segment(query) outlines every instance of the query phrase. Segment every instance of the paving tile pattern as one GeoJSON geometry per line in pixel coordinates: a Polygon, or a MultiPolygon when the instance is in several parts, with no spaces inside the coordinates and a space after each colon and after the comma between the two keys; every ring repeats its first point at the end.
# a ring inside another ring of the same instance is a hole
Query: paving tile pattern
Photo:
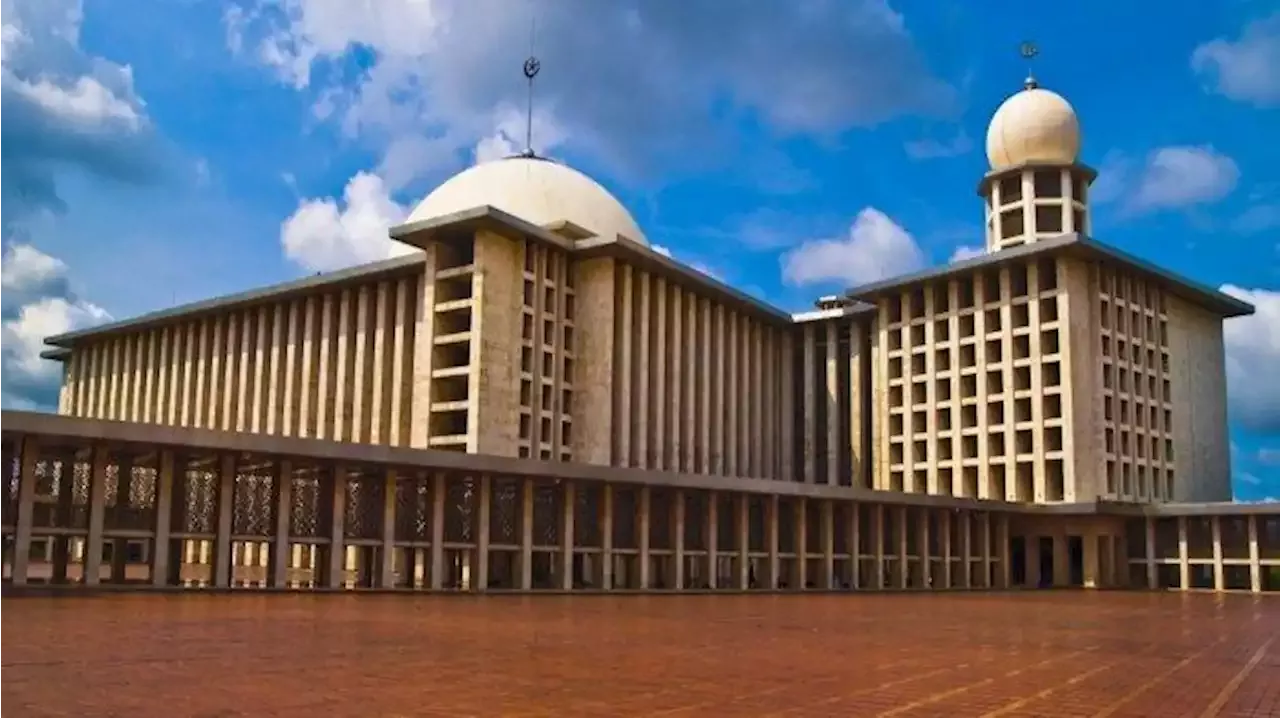
{"type": "Polygon", "coordinates": [[[140,595],[8,599],[3,604],[0,654],[3,716],[217,716],[717,716],[1083,717],[1280,716],[1280,599],[1270,597],[1127,593],[924,594],[920,595],[461,597],[374,595],[140,595]]]}

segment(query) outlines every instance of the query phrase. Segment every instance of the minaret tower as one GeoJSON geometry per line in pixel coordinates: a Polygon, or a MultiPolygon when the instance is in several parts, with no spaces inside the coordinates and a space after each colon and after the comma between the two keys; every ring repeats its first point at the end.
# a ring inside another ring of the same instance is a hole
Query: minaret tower
{"type": "MultiPolygon", "coordinates": [[[[990,169],[977,188],[986,205],[986,249],[993,252],[1068,233],[1088,234],[1090,226],[1087,191],[1096,174],[1092,169],[1077,162],[1081,141],[1080,127],[1074,110],[1062,96],[1040,87],[1029,71],[1023,89],[1007,99],[995,112],[987,131],[986,148],[990,169]]],[[[1020,51],[1029,62],[1037,53],[1035,45],[1024,43],[1020,51]]]]}

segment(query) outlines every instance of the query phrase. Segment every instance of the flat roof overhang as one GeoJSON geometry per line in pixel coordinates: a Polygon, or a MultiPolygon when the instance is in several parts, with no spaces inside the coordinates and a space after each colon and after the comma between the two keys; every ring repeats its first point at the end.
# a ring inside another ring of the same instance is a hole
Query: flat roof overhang
{"type": "Polygon", "coordinates": [[[1254,306],[1217,290],[1172,273],[1140,258],[1079,234],[1072,233],[1049,238],[922,271],[856,287],[846,291],[845,296],[850,299],[872,302],[889,294],[907,290],[915,285],[1002,266],[1013,261],[1029,259],[1045,255],[1061,254],[1119,264],[1160,284],[1173,294],[1226,318],[1250,315],[1254,313],[1254,306]]]}
{"type": "Polygon", "coordinates": [[[73,417],[46,413],[4,410],[0,416],[0,426],[5,440],[16,440],[29,435],[40,441],[127,445],[141,450],[178,449],[188,452],[229,452],[251,456],[288,458],[303,461],[320,461],[357,466],[379,466],[410,471],[420,470],[581,481],[814,498],[826,498],[929,507],[1015,513],[1023,508],[1017,504],[940,496],[888,493],[853,487],[683,473],[566,462],[556,462],[447,451],[332,441],[73,417]]]}

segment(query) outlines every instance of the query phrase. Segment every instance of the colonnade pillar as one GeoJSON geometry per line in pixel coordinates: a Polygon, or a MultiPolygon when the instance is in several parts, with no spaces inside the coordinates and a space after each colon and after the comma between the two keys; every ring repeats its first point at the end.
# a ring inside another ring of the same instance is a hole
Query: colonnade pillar
{"type": "MultiPolygon", "coordinates": [[[[346,564],[345,537],[345,507],[347,471],[346,466],[337,466],[332,470],[330,491],[332,495],[330,525],[328,533],[330,542],[329,546],[326,582],[328,589],[342,588],[346,564]]],[[[219,571],[229,568],[229,564],[225,558],[219,558],[219,571]]],[[[218,541],[222,540],[221,530],[218,541]]],[[[229,530],[227,538],[229,548],[229,530]]],[[[231,502],[227,502],[228,508],[231,502]]],[[[228,510],[228,522],[230,515],[228,510]]]]}
{"type": "Polygon", "coordinates": [[[377,587],[388,589],[395,587],[395,547],[397,475],[395,471],[390,469],[385,472],[384,479],[381,530],[380,569],[377,587]]]}
{"type": "Polygon", "coordinates": [[[36,479],[36,463],[39,456],[40,447],[37,438],[27,437],[21,442],[17,514],[15,518],[15,534],[13,568],[13,581],[15,585],[25,585],[28,581],[34,514],[34,501],[37,488],[36,479]]]}
{"type": "Polygon", "coordinates": [[[1181,590],[1185,590],[1189,587],[1190,583],[1189,551],[1187,525],[1186,517],[1180,515],[1177,519],[1179,554],[1179,581],[1181,590]]]}
{"type": "MultiPolygon", "coordinates": [[[[820,586],[830,590],[837,587],[835,576],[834,537],[834,501],[825,498],[822,503],[821,518],[821,534],[823,545],[823,569],[824,575],[820,586]]],[[[834,474],[828,475],[834,477],[834,474]]]]}
{"type": "Polygon", "coordinates": [[[287,585],[289,564],[292,560],[290,538],[290,517],[292,501],[292,480],[293,468],[290,460],[283,460],[277,465],[276,488],[275,533],[271,555],[271,571],[270,586],[281,589],[287,585]]]}
{"type": "Polygon", "coordinates": [[[431,477],[431,483],[429,493],[432,502],[430,526],[431,533],[430,546],[431,555],[430,562],[430,586],[432,590],[442,590],[444,577],[444,555],[443,546],[445,534],[445,505],[447,485],[447,480],[444,472],[434,472],[431,477]]]}
{"type": "Polygon", "coordinates": [[[649,486],[642,486],[640,490],[640,506],[638,548],[640,562],[639,573],[640,589],[647,590],[651,585],[651,561],[650,544],[652,503],[651,490],[649,486]]]}
{"type": "Polygon", "coordinates": [[[533,562],[534,506],[535,481],[531,478],[524,478],[521,482],[521,539],[520,574],[519,583],[521,590],[527,591],[532,590],[533,562]]]}
{"type": "Polygon", "coordinates": [[[1145,571],[1148,590],[1155,590],[1158,584],[1158,580],[1155,556],[1156,550],[1155,522],[1152,517],[1148,517],[1144,519],[1145,525],[1145,571]]]}
{"type": "Polygon", "coordinates": [[[561,590],[572,590],[574,586],[573,578],[574,558],[575,507],[576,503],[575,485],[566,479],[562,484],[564,490],[563,495],[562,515],[560,520],[561,542],[561,590]]]}
{"type": "Polygon", "coordinates": [[[737,589],[742,590],[750,589],[750,496],[746,494],[739,494],[735,503],[737,518],[736,524],[738,545],[737,580],[737,589]]]}
{"type": "MultiPolygon", "coordinates": [[[[158,467],[156,481],[155,535],[151,555],[151,585],[156,586],[166,586],[170,572],[170,541],[174,484],[174,469],[175,457],[171,450],[161,450],[158,456],[158,467]]],[[[288,511],[277,509],[277,535],[288,535],[288,511]],[[284,518],[284,530],[280,531],[279,527],[281,513],[284,518]]]]}
{"type": "Polygon", "coordinates": [[[712,491],[707,494],[707,505],[705,535],[707,575],[706,581],[709,589],[718,589],[718,496],[716,492],[712,491]]]}
{"type": "MultiPolygon", "coordinates": [[[[476,535],[476,557],[474,573],[470,580],[470,589],[482,592],[488,590],[489,576],[489,557],[492,492],[492,481],[490,476],[482,473],[479,477],[479,488],[476,535]]],[[[566,493],[571,499],[571,488],[566,488],[566,493]]],[[[572,544],[570,538],[570,556],[572,551],[572,544]]],[[[572,505],[567,503],[571,511],[572,505]]]]}
{"type": "MultiPolygon", "coordinates": [[[[103,537],[105,514],[106,471],[110,454],[105,446],[98,446],[93,449],[89,494],[88,534],[85,548],[83,581],[86,586],[99,585],[104,541],[103,537]]],[[[229,505],[225,511],[219,501],[219,538],[223,536],[222,526],[224,522],[222,512],[228,512],[225,522],[227,526],[226,534],[229,545],[230,520],[229,505]]],[[[229,550],[220,555],[229,570],[229,550]]],[[[234,474],[230,477],[234,482],[234,474]]]]}
{"type": "Polygon", "coordinates": [[[1251,591],[1255,593],[1261,592],[1262,588],[1260,557],[1260,552],[1258,542],[1258,536],[1257,515],[1250,515],[1247,522],[1248,532],[1251,591]]]}
{"type": "Polygon", "coordinates": [[[602,504],[599,508],[601,539],[601,590],[613,590],[613,565],[614,561],[613,552],[613,522],[614,518],[613,495],[613,486],[605,483],[601,488],[600,493],[602,504]]]}

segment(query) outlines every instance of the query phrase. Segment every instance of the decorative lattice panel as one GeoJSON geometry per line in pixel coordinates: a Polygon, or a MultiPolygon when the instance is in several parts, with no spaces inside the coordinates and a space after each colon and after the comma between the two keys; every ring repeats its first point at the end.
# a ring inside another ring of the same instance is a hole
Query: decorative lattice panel
{"type": "Polygon", "coordinates": [[[400,478],[396,486],[396,541],[430,541],[430,528],[431,506],[430,481],[426,476],[400,478]]]}
{"type": "Polygon", "coordinates": [[[518,545],[521,541],[520,517],[522,513],[521,481],[515,479],[505,478],[493,479],[491,487],[490,530],[490,543],[495,544],[505,544],[518,545]]]}
{"type": "Polygon", "coordinates": [[[539,483],[535,486],[534,499],[534,543],[543,546],[558,546],[560,542],[561,516],[564,489],[557,483],[539,483]]]}
{"type": "Polygon", "coordinates": [[[182,499],[179,525],[182,531],[192,533],[212,533],[216,531],[216,523],[218,484],[218,475],[213,471],[201,468],[188,470],[182,476],[181,495],[182,499]]]}
{"type": "Polygon", "coordinates": [[[344,533],[347,538],[369,539],[380,538],[382,524],[383,500],[385,481],[384,476],[373,474],[347,476],[345,490],[344,515],[344,533]]]}
{"type": "Polygon", "coordinates": [[[290,536],[304,538],[315,537],[319,535],[321,501],[321,492],[320,477],[313,475],[295,475],[292,480],[290,500],[290,536]]]}
{"type": "Polygon", "coordinates": [[[445,542],[469,544],[475,541],[475,524],[477,511],[478,487],[476,479],[468,476],[449,476],[446,483],[445,528],[445,542]]]}
{"type": "Polygon", "coordinates": [[[269,466],[240,471],[237,475],[235,482],[235,498],[233,512],[233,533],[239,535],[269,537],[275,534],[275,489],[276,479],[273,468],[269,466]]]}

